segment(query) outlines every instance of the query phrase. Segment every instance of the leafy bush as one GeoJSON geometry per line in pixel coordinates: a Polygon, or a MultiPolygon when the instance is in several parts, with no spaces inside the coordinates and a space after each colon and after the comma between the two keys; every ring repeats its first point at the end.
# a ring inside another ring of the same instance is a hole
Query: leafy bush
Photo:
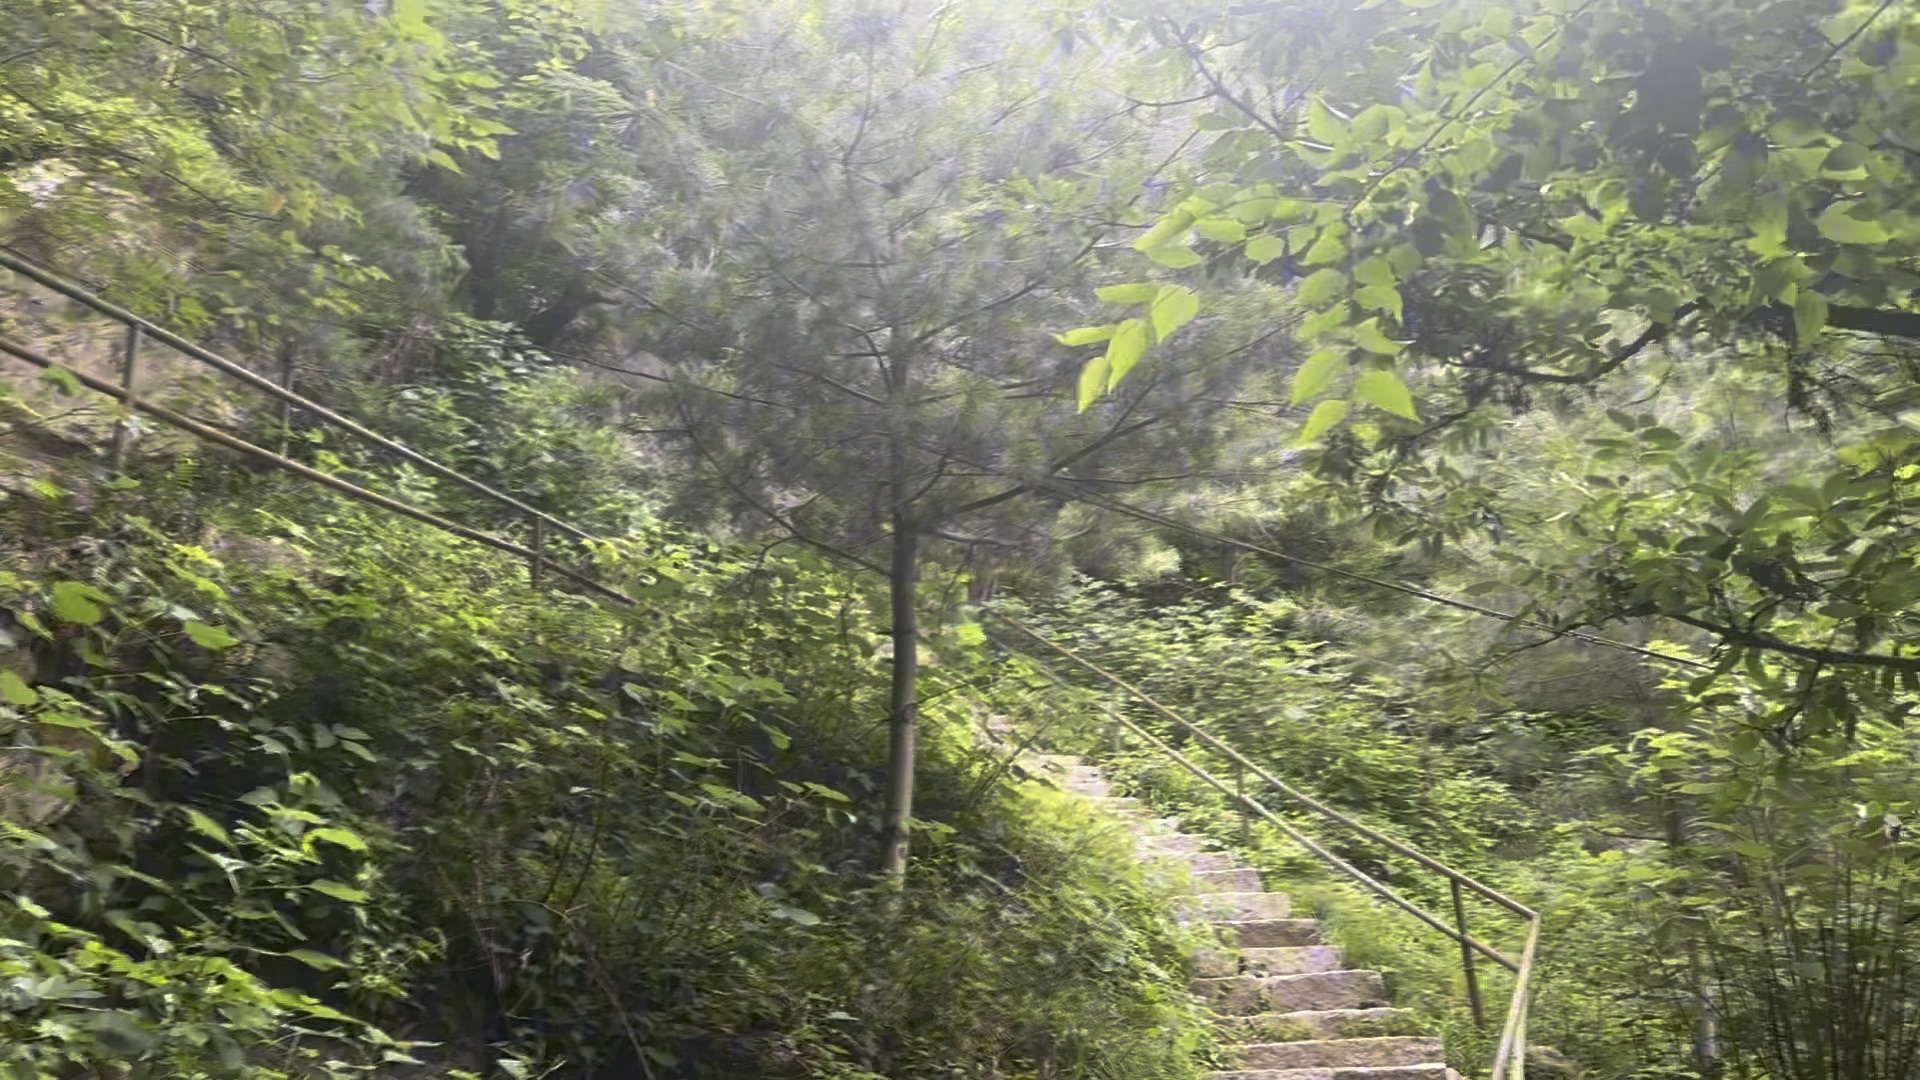
{"type": "Polygon", "coordinates": [[[630,611],[527,588],[525,568],[435,532],[208,459],[142,476],[139,491],[16,494],[3,511],[34,538],[5,548],[0,603],[9,614],[0,880],[9,896],[0,963],[13,978],[0,1018],[0,1052],[15,1075],[285,1076],[362,1070],[415,1059],[457,1069],[657,1077],[1192,1076],[1206,1023],[1185,988],[1184,951],[1164,897],[1120,846],[1061,801],[1006,777],[967,732],[977,703],[957,692],[985,660],[961,638],[937,642],[944,666],[930,671],[920,805],[923,853],[903,898],[875,885],[875,819],[885,732],[874,601],[865,585],[805,559],[642,534],[599,550],[602,573],[642,601],[630,611]]]}

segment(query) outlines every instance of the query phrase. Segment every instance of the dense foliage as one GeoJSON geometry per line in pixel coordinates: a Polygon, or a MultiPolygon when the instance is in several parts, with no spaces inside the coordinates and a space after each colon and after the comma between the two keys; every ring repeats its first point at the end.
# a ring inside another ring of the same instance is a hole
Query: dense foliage
{"type": "MultiPolygon", "coordinates": [[[[0,243],[604,540],[576,544],[494,500],[388,459],[147,345],[142,392],[305,464],[544,551],[635,597],[631,608],[529,583],[524,564],[319,491],[5,367],[0,416],[0,1065],[18,1077],[408,1075],[1174,1077],[1192,1074],[1207,1042],[1162,895],[1069,801],[1027,785],[975,737],[991,714],[1046,744],[1103,758],[1124,783],[1286,878],[1473,1072],[1497,1032],[1472,1023],[1453,945],[1367,899],[1109,719],[1113,708],[1227,775],[1220,758],[1086,670],[1044,667],[976,605],[1027,618],[1302,787],[1543,910],[1547,917],[1532,1069],[1550,1075],[1892,1079],[1915,1071],[1911,713],[1918,692],[1913,161],[1920,152],[1920,18],[1891,0],[1262,0],[1231,5],[519,0],[21,2],[0,6],[0,243]]],[[[41,290],[8,282],[0,332],[89,375],[114,376],[124,338],[41,290]]],[[[1394,853],[1329,835],[1335,853],[1436,911],[1452,898],[1394,853]]],[[[1508,947],[1513,925],[1473,900],[1472,924],[1508,947]]],[[[1496,1017],[1506,977],[1480,971],[1496,1017]]]]}

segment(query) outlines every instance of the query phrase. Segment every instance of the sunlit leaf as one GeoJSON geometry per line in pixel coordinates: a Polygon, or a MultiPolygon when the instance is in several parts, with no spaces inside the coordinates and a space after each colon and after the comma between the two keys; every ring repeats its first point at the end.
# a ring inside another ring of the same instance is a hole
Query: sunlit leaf
{"type": "Polygon", "coordinates": [[[1348,401],[1334,399],[1321,402],[1309,416],[1297,440],[1299,444],[1304,445],[1314,441],[1346,419],[1350,407],[1348,401]]]}

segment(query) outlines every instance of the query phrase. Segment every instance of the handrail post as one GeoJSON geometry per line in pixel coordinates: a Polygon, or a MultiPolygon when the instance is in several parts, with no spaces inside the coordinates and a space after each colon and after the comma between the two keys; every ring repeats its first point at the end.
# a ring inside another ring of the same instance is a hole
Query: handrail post
{"type": "Polygon", "coordinates": [[[532,516],[533,537],[531,546],[532,554],[529,560],[530,584],[535,590],[542,586],[543,575],[545,532],[545,518],[537,514],[532,516]]]}
{"type": "MultiPolygon", "coordinates": [[[[131,405],[123,403],[121,416],[115,426],[112,443],[111,458],[112,471],[117,474],[123,471],[132,439],[133,410],[131,405]]],[[[127,329],[127,336],[124,348],[121,376],[121,386],[130,398],[135,393],[138,375],[141,332],[137,326],[130,325],[127,329]]]]}
{"type": "MultiPolygon", "coordinates": [[[[1477,1028],[1484,1030],[1487,1026],[1487,1022],[1472,949],[1462,942],[1461,947],[1461,958],[1472,1017],[1477,1028]]],[[[1468,932],[1462,889],[1457,881],[1449,881],[1456,926],[1463,938],[1468,932]]]]}
{"type": "Polygon", "coordinates": [[[1245,770],[1243,766],[1236,764],[1235,779],[1235,804],[1240,819],[1239,843],[1244,848],[1250,845],[1250,821],[1244,787],[1245,770]]]}
{"type": "MultiPolygon", "coordinates": [[[[291,394],[293,388],[294,364],[294,352],[290,336],[283,336],[279,349],[279,369],[280,386],[291,394]]],[[[280,443],[279,451],[284,457],[290,449],[291,428],[293,417],[293,408],[290,398],[282,398],[279,404],[280,443]]]]}

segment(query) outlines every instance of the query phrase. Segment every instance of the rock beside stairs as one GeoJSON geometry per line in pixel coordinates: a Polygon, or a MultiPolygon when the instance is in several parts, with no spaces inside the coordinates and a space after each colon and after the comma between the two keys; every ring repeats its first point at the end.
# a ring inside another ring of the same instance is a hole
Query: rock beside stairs
{"type": "Polygon", "coordinates": [[[1064,756],[1041,756],[1029,759],[1029,766],[1063,788],[1083,795],[1135,832],[1142,856],[1171,863],[1186,873],[1192,895],[1182,906],[1183,915],[1212,923],[1224,947],[1198,956],[1194,992],[1221,1017],[1233,1070],[1211,1073],[1211,1080],[1460,1080],[1445,1064],[1440,1040],[1417,1032],[1412,1013],[1387,1007],[1380,973],[1346,968],[1341,950],[1321,942],[1317,920],[1293,918],[1287,896],[1266,891],[1257,871],[1239,864],[1230,853],[1211,850],[1207,838],[1179,831],[1178,823],[1160,819],[1136,799],[1114,796],[1101,770],[1064,756]]]}

